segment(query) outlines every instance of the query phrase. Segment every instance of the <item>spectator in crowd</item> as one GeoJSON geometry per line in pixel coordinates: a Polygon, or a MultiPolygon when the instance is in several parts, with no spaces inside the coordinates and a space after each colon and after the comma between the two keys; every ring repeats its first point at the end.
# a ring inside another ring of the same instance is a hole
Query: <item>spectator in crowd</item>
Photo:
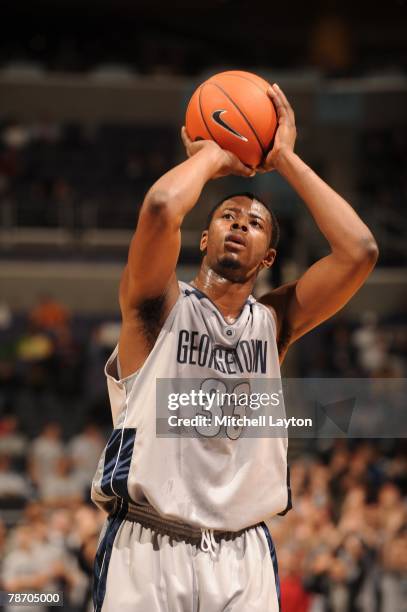
{"type": "Polygon", "coordinates": [[[389,359],[387,345],[384,334],[379,330],[377,316],[374,312],[366,311],[361,318],[361,324],[354,332],[352,336],[352,344],[356,347],[358,354],[358,361],[361,368],[366,374],[371,374],[384,366],[389,359]]]}
{"type": "MultiPolygon", "coordinates": [[[[5,589],[11,592],[34,592],[42,593],[59,591],[64,599],[64,609],[70,609],[70,603],[81,605],[86,592],[87,584],[86,576],[81,571],[74,556],[68,549],[56,548],[48,538],[48,525],[40,517],[35,522],[21,525],[15,529],[9,542],[9,550],[6,554],[2,566],[2,582],[5,589]]],[[[10,606],[10,610],[44,612],[48,607],[37,604],[33,606],[10,606]]]]}
{"type": "Polygon", "coordinates": [[[4,128],[1,133],[1,139],[8,148],[12,150],[18,150],[23,148],[27,146],[31,138],[30,129],[29,125],[24,123],[12,120],[4,128]]]}
{"type": "MultiPolygon", "coordinates": [[[[10,329],[13,321],[13,315],[11,310],[9,306],[3,299],[0,303],[0,331],[4,331],[10,329]]],[[[0,185],[0,196],[1,194],[1,183],[0,185]]],[[[1,182],[1,174],[0,176],[0,184],[1,182]]]]}
{"type": "Polygon", "coordinates": [[[54,376],[53,385],[60,398],[68,396],[74,396],[79,394],[82,389],[82,382],[81,369],[83,361],[80,349],[80,345],[75,339],[70,326],[61,327],[54,331],[53,336],[55,354],[54,355],[54,376]]]}
{"type": "Polygon", "coordinates": [[[61,430],[60,425],[54,422],[48,422],[45,426],[42,432],[32,443],[29,455],[29,461],[30,475],[33,481],[37,485],[41,485],[41,482],[50,475],[54,474],[59,460],[64,457],[64,446],[61,437],[61,430]]]}
{"type": "Polygon", "coordinates": [[[95,473],[99,459],[101,455],[105,442],[103,437],[97,425],[90,421],[80,433],[73,437],[68,446],[68,450],[73,466],[73,477],[83,489],[87,488],[95,473]]]}
{"type": "MultiPolygon", "coordinates": [[[[88,580],[87,585],[87,591],[83,600],[86,608],[86,602],[91,601],[91,590],[94,567],[94,561],[99,541],[99,535],[105,518],[102,512],[94,509],[93,507],[82,505],[75,511],[74,518],[75,529],[71,535],[72,541],[72,550],[76,556],[79,567],[86,576],[88,580]]],[[[85,607],[80,611],[85,612],[85,607]]]]}
{"type": "Polygon", "coordinates": [[[46,389],[49,385],[52,378],[52,374],[54,363],[55,346],[51,337],[43,331],[34,329],[31,327],[22,334],[18,340],[15,351],[18,365],[18,375],[23,385],[36,392],[46,389]]]}
{"type": "Polygon", "coordinates": [[[383,569],[380,584],[380,594],[382,610],[386,612],[400,612],[405,606],[405,601],[407,582],[407,528],[402,529],[394,537],[389,539],[384,545],[381,554],[381,560],[383,569]]]}
{"type": "Polygon", "coordinates": [[[15,415],[9,414],[3,417],[0,421],[0,454],[4,453],[14,458],[21,458],[26,454],[27,437],[20,431],[18,418],[15,415]]]}
{"type": "Polygon", "coordinates": [[[303,551],[294,546],[292,550],[288,547],[283,549],[278,557],[278,561],[281,591],[281,604],[283,612],[310,612],[311,599],[311,595],[305,590],[302,577],[303,551]]]}
{"type": "Polygon", "coordinates": [[[27,500],[33,492],[26,477],[12,468],[11,458],[7,455],[0,455],[0,507],[18,505],[24,500],[27,500]]]}
{"type": "Polygon", "coordinates": [[[54,471],[42,476],[39,482],[39,496],[43,503],[56,507],[67,507],[74,506],[83,499],[83,491],[84,485],[82,480],[78,480],[72,473],[71,460],[67,457],[61,456],[57,461],[54,467],[54,471]]]}
{"type": "MultiPolygon", "coordinates": [[[[48,558],[44,558],[37,546],[37,539],[36,534],[31,525],[23,524],[16,528],[12,535],[12,539],[9,543],[9,550],[5,556],[2,567],[2,581],[5,590],[9,592],[43,592],[47,590],[56,591],[56,580],[60,573],[59,563],[50,562],[48,558]]],[[[32,606],[22,605],[14,605],[6,606],[6,610],[12,612],[46,612],[46,606],[36,604],[32,606]]]]}
{"type": "Polygon", "coordinates": [[[48,295],[43,295],[39,300],[38,304],[33,308],[29,314],[29,320],[38,330],[47,331],[54,331],[66,327],[70,318],[69,310],[62,304],[48,295]]]}

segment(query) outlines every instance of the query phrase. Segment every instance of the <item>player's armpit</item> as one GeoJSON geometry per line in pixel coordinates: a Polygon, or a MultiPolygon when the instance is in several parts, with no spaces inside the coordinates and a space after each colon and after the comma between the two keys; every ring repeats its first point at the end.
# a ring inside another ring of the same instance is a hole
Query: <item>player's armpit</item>
{"type": "Polygon", "coordinates": [[[159,296],[137,301],[133,303],[128,301],[128,286],[130,274],[128,264],[123,273],[120,288],[120,302],[122,314],[122,323],[119,342],[119,357],[122,377],[126,377],[138,370],[143,364],[150,352],[161,330],[163,324],[176,302],[179,295],[178,283],[174,272],[166,290],[159,296]]]}
{"type": "Polygon", "coordinates": [[[287,306],[295,293],[295,288],[298,281],[296,280],[281,286],[260,298],[259,302],[269,307],[269,308],[276,323],[277,337],[276,339],[277,343],[280,365],[284,358],[292,338],[292,331],[288,325],[288,321],[285,317],[287,306]]]}

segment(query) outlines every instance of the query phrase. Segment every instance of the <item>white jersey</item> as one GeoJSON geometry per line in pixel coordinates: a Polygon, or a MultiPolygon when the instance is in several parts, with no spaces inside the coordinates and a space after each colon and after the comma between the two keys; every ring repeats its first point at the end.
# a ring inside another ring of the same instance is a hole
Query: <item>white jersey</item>
{"type": "Polygon", "coordinates": [[[201,381],[203,388],[214,388],[226,381],[229,390],[245,384],[264,391],[272,381],[281,384],[275,322],[270,310],[250,296],[246,302],[240,315],[233,324],[229,324],[212,301],[192,285],[180,282],[180,295],[163,325],[153,348],[142,367],[135,373],[121,380],[117,372],[117,346],[105,368],[113,418],[114,430],[103,452],[92,485],[92,500],[110,514],[123,502],[151,507],[165,519],[180,521],[202,529],[237,531],[258,523],[291,508],[287,463],[287,437],[253,436],[241,429],[241,435],[190,436],[173,434],[160,437],[157,432],[157,401],[163,405],[163,397],[157,397],[158,379],[165,379],[173,390],[179,388],[179,381],[201,381]]]}

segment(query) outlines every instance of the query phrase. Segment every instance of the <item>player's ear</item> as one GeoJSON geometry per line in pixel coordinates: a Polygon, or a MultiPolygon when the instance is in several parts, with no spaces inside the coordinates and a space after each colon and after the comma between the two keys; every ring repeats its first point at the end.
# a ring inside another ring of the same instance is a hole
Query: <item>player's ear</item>
{"type": "Polygon", "coordinates": [[[261,269],[265,268],[269,268],[273,265],[276,255],[276,250],[277,249],[271,248],[267,250],[266,254],[261,263],[260,267],[261,269]]]}
{"type": "Polygon", "coordinates": [[[205,252],[207,248],[208,236],[208,230],[204,230],[201,235],[200,246],[200,250],[201,252],[205,252]]]}

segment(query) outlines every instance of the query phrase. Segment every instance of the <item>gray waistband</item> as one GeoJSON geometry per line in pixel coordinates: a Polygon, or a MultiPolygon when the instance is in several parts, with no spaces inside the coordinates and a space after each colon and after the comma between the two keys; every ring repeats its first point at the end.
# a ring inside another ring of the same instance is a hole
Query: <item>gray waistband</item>
{"type": "MultiPolygon", "coordinates": [[[[202,536],[202,529],[173,519],[164,518],[156,512],[152,506],[146,505],[139,505],[129,504],[127,513],[126,520],[134,521],[146,527],[170,536],[177,537],[195,543],[200,543],[202,536]]],[[[234,539],[249,529],[258,526],[253,525],[236,532],[232,531],[228,531],[214,530],[213,534],[216,541],[234,539]]]]}

